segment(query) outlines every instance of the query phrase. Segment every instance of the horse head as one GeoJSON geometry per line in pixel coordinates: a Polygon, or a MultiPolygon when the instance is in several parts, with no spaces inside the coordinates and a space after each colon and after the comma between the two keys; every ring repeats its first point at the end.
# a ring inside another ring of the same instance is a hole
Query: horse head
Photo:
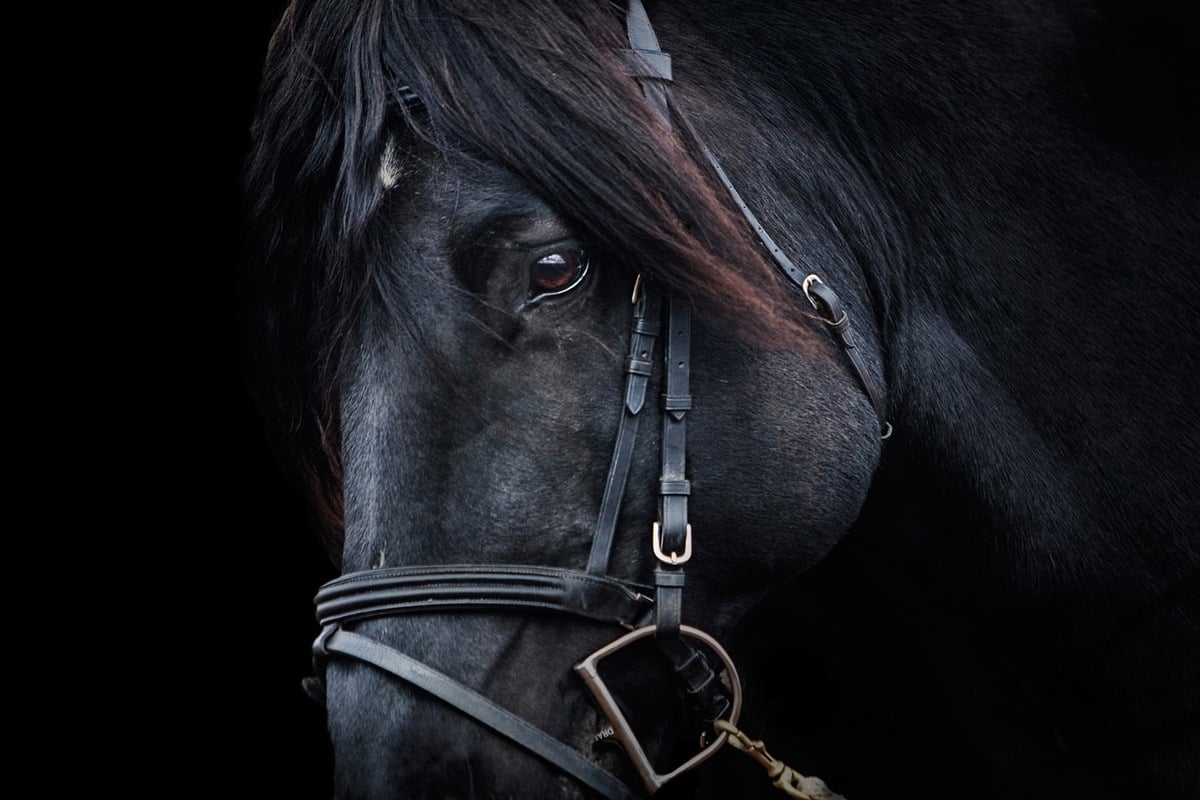
{"type": "MultiPolygon", "coordinates": [[[[627,769],[614,747],[594,739],[609,724],[571,667],[629,627],[655,619],[655,568],[675,576],[662,604],[684,604],[673,620],[725,639],[768,590],[819,561],[853,524],[881,452],[879,420],[861,381],[881,381],[873,310],[859,302],[867,290],[849,252],[818,253],[808,209],[787,204],[771,208],[820,266],[816,295],[786,286],[709,162],[692,120],[720,118],[732,92],[697,58],[694,87],[673,92],[689,117],[656,107],[643,86],[668,84],[646,55],[633,62],[623,19],[604,9],[558,10],[516,24],[510,9],[422,12],[381,7],[370,21],[335,5],[345,36],[330,37],[328,11],[296,5],[273,42],[257,151],[260,218],[284,209],[273,222],[273,337],[285,342],[328,340],[300,357],[319,361],[301,391],[320,399],[305,424],[336,435],[344,524],[342,572],[420,585],[344,626],[416,659],[617,771],[627,769]],[[500,608],[461,596],[443,606],[428,599],[450,582],[467,596],[515,565],[544,569],[589,607],[610,602],[587,582],[618,580],[604,591],[638,596],[629,613],[573,615],[500,608]],[[848,312],[858,324],[857,374],[830,326],[848,312]],[[836,282],[848,302],[843,310],[818,303],[822,286],[836,282]],[[312,207],[295,209],[297,192],[309,195],[312,207]],[[344,111],[334,123],[322,103],[344,111]]],[[[361,662],[339,658],[327,661],[327,697],[340,796],[384,796],[388,786],[405,786],[420,796],[467,796],[472,785],[532,796],[558,795],[574,784],[557,770],[534,772],[503,738],[437,699],[361,662]]],[[[655,701],[624,710],[647,752],[670,751],[686,733],[675,714],[684,690],[661,657],[635,658],[611,680],[655,701]]],[[[734,144],[747,120],[713,138],[725,168],[756,177],[766,151],[734,144]]],[[[772,184],[803,167],[775,155],[772,184]]],[[[674,41],[700,51],[705,45],[682,25],[674,41]]]]}

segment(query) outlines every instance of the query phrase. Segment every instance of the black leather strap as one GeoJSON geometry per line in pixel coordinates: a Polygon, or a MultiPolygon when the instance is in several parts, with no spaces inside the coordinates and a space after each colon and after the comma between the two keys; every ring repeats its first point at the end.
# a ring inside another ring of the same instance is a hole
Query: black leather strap
{"type": "Polygon", "coordinates": [[[397,88],[394,93],[395,98],[410,111],[417,111],[424,109],[424,103],[421,97],[412,89],[410,85],[405,84],[397,88]]]}
{"type": "Polygon", "coordinates": [[[891,426],[887,419],[882,393],[872,378],[857,348],[857,339],[851,327],[849,318],[835,292],[817,276],[809,275],[801,284],[806,294],[822,316],[823,320],[840,339],[844,349],[864,389],[874,408],[881,427],[881,438],[886,439],[891,433],[891,426]]]}
{"type": "Polygon", "coordinates": [[[326,629],[314,645],[315,657],[322,658],[331,652],[353,657],[391,674],[431,694],[571,775],[603,796],[612,800],[634,800],[635,794],[620,781],[576,751],[454,679],[392,648],[364,636],[343,630],[335,625],[326,629]]]}
{"type": "Polygon", "coordinates": [[[783,272],[799,286],[806,276],[805,272],[795,265],[775,242],[759,221],[732,183],[719,162],[705,144],[700,145],[711,166],[737,206],[769,253],[783,272]]]}
{"type": "Polygon", "coordinates": [[[656,644],[669,660],[677,677],[684,683],[688,697],[709,724],[726,717],[732,705],[719,679],[706,656],[680,636],[662,638],[656,634],[656,644]]]}
{"type": "Polygon", "coordinates": [[[811,297],[812,288],[819,285],[832,299],[839,313],[830,310],[830,317],[823,317],[824,321],[841,334],[843,345],[858,377],[874,407],[881,427],[882,438],[886,439],[891,433],[891,425],[887,420],[882,391],[877,387],[857,350],[856,342],[850,332],[848,317],[837,301],[836,295],[823,283],[813,283],[808,280],[810,276],[795,265],[775,242],[740,195],[716,158],[707,147],[701,143],[705,156],[733,200],[775,262],[789,279],[804,289],[805,295],[811,297]]]}
{"type": "Polygon", "coordinates": [[[640,79],[654,79],[672,81],[672,66],[670,56],[664,52],[636,49],[622,51],[625,61],[626,71],[630,76],[640,79]]]}
{"type": "Polygon", "coordinates": [[[629,349],[626,361],[626,387],[622,412],[600,508],[593,534],[592,545],[587,566],[588,574],[601,576],[607,573],[614,537],[632,460],[638,425],[639,414],[643,407],[649,378],[652,373],[655,344],[660,329],[661,301],[659,293],[651,287],[645,286],[636,299],[629,349]]]}
{"type": "MultiPolygon", "coordinates": [[[[696,651],[678,638],[682,609],[682,594],[685,583],[682,563],[671,563],[674,557],[682,558],[689,544],[690,533],[687,510],[690,483],[686,477],[686,418],[692,404],[690,392],[690,309],[684,300],[671,295],[665,351],[665,390],[663,398],[663,413],[660,491],[660,519],[655,533],[659,549],[668,559],[660,558],[654,571],[656,591],[655,614],[655,639],[678,670],[682,663],[695,663],[696,651]]],[[[670,57],[662,51],[641,0],[629,0],[627,14],[627,32],[632,47],[630,60],[636,65],[630,73],[639,80],[644,95],[666,125],[671,126],[668,102],[668,88],[671,80],[670,57]]]]}
{"type": "Polygon", "coordinates": [[[637,627],[649,620],[653,604],[648,587],[572,570],[524,565],[449,565],[393,568],[351,573],[329,582],[319,590],[316,599],[318,621],[323,625],[405,613],[431,613],[452,610],[502,610],[525,609],[566,612],[590,619],[637,627]]]}
{"type": "Polygon", "coordinates": [[[641,0],[629,0],[626,19],[627,31],[632,50],[626,51],[627,59],[632,65],[631,74],[638,79],[645,97],[664,123],[670,126],[670,116],[668,102],[668,87],[672,79],[670,56],[661,51],[657,38],[641,0]]]}
{"type": "Polygon", "coordinates": [[[685,300],[673,295],[669,300],[670,307],[664,356],[665,390],[662,399],[663,408],[661,446],[660,503],[658,534],[659,551],[670,558],[663,560],[661,555],[655,570],[656,598],[656,638],[677,636],[680,622],[684,581],[682,562],[689,547],[688,500],[691,485],[686,476],[686,447],[687,415],[692,406],[690,391],[690,358],[691,326],[690,308],[685,300]]]}
{"type": "MultiPolygon", "coordinates": [[[[690,315],[684,303],[672,296],[670,300],[669,328],[665,348],[665,388],[663,414],[659,521],[654,530],[656,553],[660,544],[662,553],[682,556],[687,538],[687,498],[691,490],[685,475],[686,449],[686,414],[691,406],[688,384],[690,369],[690,315]]],[[[668,87],[671,79],[669,55],[661,52],[657,38],[641,0],[629,0],[626,20],[628,37],[632,48],[626,58],[635,65],[629,72],[637,79],[645,97],[665,124],[671,126],[668,102],[668,87]]],[[[677,638],[681,620],[684,577],[680,565],[667,562],[660,562],[654,570],[656,588],[655,638],[677,638]]]]}

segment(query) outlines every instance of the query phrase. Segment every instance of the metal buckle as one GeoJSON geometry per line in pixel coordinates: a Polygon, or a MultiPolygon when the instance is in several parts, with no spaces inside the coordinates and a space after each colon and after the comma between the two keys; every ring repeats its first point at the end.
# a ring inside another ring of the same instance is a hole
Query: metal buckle
{"type": "Polygon", "coordinates": [[[661,527],[659,522],[655,521],[652,525],[652,547],[654,555],[663,563],[675,566],[685,563],[692,557],[692,527],[689,522],[686,526],[684,550],[682,555],[673,551],[668,555],[661,549],[660,534],[661,527]]]}
{"type": "MultiPolygon", "coordinates": [[[[631,727],[598,672],[598,665],[601,660],[635,642],[654,634],[657,627],[650,625],[635,630],[600,648],[574,667],[588,687],[612,728],[612,736],[622,745],[651,795],[669,781],[699,765],[714,755],[727,741],[728,733],[723,731],[710,743],[674,770],[666,773],[657,773],[631,727]]],[[[680,634],[700,641],[720,659],[724,668],[732,695],[728,722],[736,727],[742,708],[742,689],[739,676],[731,658],[716,640],[702,631],[687,625],[680,625],[680,634]]]]}
{"type": "Polygon", "coordinates": [[[817,274],[809,274],[802,282],[801,287],[806,297],[815,310],[820,311],[820,307],[818,303],[811,293],[811,286],[815,283],[824,283],[817,274]]]}
{"type": "MultiPolygon", "coordinates": [[[[832,320],[826,317],[822,308],[822,302],[819,302],[812,290],[813,284],[820,284],[824,285],[824,281],[816,274],[810,274],[804,280],[801,285],[803,292],[810,303],[820,316],[823,321],[835,328],[840,328],[847,321],[848,316],[843,308],[840,318],[836,320],[832,320]]],[[[833,309],[829,308],[831,314],[833,309]]]]}

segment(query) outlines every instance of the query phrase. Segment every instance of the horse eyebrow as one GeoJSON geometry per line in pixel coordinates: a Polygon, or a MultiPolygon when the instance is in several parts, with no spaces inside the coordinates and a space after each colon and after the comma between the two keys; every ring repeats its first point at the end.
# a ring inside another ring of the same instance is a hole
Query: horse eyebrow
{"type": "Polygon", "coordinates": [[[462,229],[463,243],[496,251],[519,251],[561,243],[577,242],[577,234],[566,222],[543,202],[536,199],[515,212],[511,206],[502,211],[486,212],[466,222],[462,229]]]}

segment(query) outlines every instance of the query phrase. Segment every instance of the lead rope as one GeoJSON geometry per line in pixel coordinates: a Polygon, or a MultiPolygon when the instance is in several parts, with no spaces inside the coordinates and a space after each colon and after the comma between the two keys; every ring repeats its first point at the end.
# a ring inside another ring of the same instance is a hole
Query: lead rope
{"type": "Polygon", "coordinates": [[[727,720],[717,720],[714,724],[715,730],[728,734],[727,742],[731,747],[744,753],[764,767],[774,786],[784,792],[787,796],[801,800],[846,800],[843,796],[831,790],[820,778],[805,776],[771,755],[766,749],[763,741],[751,739],[748,735],[727,720]]]}

